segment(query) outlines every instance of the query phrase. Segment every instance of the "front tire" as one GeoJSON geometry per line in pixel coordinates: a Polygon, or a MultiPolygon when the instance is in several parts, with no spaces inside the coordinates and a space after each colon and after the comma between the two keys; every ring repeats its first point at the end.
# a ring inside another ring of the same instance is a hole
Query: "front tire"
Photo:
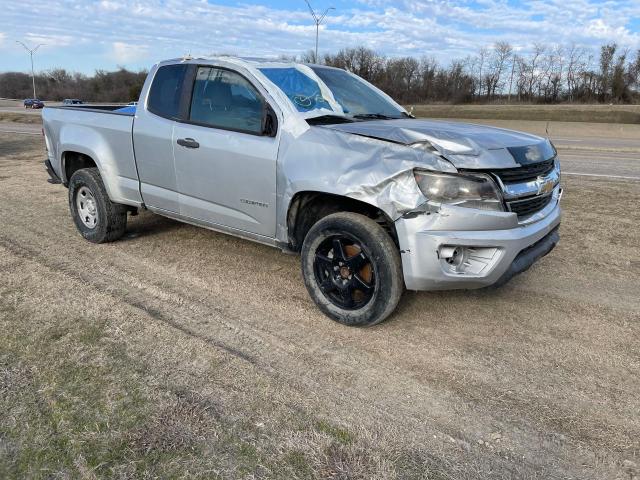
{"type": "Polygon", "coordinates": [[[87,168],[78,170],[73,174],[69,183],[69,206],[75,224],[78,230],[85,239],[93,243],[104,243],[114,241],[122,237],[126,229],[127,215],[127,206],[111,202],[97,168],[87,168]]]}
{"type": "Polygon", "coordinates": [[[308,232],[302,245],[302,271],[306,287],[311,297],[323,313],[332,319],[347,326],[372,326],[385,320],[396,308],[404,288],[400,256],[397,248],[389,235],[378,223],[363,215],[344,212],[326,216],[317,222],[308,232]]]}

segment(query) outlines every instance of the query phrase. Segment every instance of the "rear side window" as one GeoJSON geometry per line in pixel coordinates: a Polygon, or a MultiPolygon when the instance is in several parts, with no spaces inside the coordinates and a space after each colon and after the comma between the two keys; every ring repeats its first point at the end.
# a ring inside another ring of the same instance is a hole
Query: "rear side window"
{"type": "Polygon", "coordinates": [[[188,65],[184,64],[161,66],[156,73],[149,92],[148,106],[148,110],[157,115],[168,118],[178,118],[180,109],[180,99],[188,65]]]}
{"type": "Polygon", "coordinates": [[[196,74],[190,110],[190,121],[203,125],[225,129],[258,134],[262,133],[263,100],[251,83],[238,73],[224,69],[208,67],[199,67],[196,74]]]}

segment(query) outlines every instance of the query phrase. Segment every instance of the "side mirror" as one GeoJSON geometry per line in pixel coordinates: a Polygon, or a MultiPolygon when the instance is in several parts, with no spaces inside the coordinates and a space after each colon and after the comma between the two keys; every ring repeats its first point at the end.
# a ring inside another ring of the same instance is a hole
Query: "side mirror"
{"type": "Polygon", "coordinates": [[[278,123],[277,116],[271,107],[266,103],[263,112],[263,120],[262,122],[263,126],[262,130],[262,134],[266,136],[275,137],[277,133],[278,123]]]}

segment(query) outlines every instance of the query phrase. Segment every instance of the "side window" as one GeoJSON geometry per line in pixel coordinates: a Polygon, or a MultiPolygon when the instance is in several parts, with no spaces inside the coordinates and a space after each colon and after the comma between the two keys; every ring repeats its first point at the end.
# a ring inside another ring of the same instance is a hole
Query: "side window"
{"type": "Polygon", "coordinates": [[[198,67],[191,102],[190,117],[191,121],[213,127],[260,134],[262,130],[263,102],[255,88],[245,79],[237,73],[227,70],[209,67],[198,67]]]}
{"type": "Polygon", "coordinates": [[[156,73],[149,92],[148,106],[148,110],[157,115],[168,118],[175,118],[179,117],[180,100],[183,84],[187,69],[187,64],[174,64],[160,67],[156,73]]]}

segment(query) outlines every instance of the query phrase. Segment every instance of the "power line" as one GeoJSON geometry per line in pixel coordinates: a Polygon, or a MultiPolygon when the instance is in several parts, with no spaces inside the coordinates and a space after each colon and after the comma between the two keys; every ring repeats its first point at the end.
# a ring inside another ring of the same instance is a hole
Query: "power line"
{"type": "Polygon", "coordinates": [[[316,25],[316,35],[315,52],[315,56],[314,60],[317,64],[318,60],[318,49],[319,27],[320,25],[330,10],[335,10],[335,7],[328,7],[319,17],[310,4],[309,0],[305,0],[316,25]]]}
{"type": "Polygon", "coordinates": [[[16,40],[16,43],[18,43],[25,48],[30,55],[32,75],[33,95],[33,99],[37,99],[36,93],[35,80],[34,66],[33,57],[34,54],[40,47],[46,45],[44,44],[38,44],[35,48],[31,49],[24,43],[16,40]]]}

